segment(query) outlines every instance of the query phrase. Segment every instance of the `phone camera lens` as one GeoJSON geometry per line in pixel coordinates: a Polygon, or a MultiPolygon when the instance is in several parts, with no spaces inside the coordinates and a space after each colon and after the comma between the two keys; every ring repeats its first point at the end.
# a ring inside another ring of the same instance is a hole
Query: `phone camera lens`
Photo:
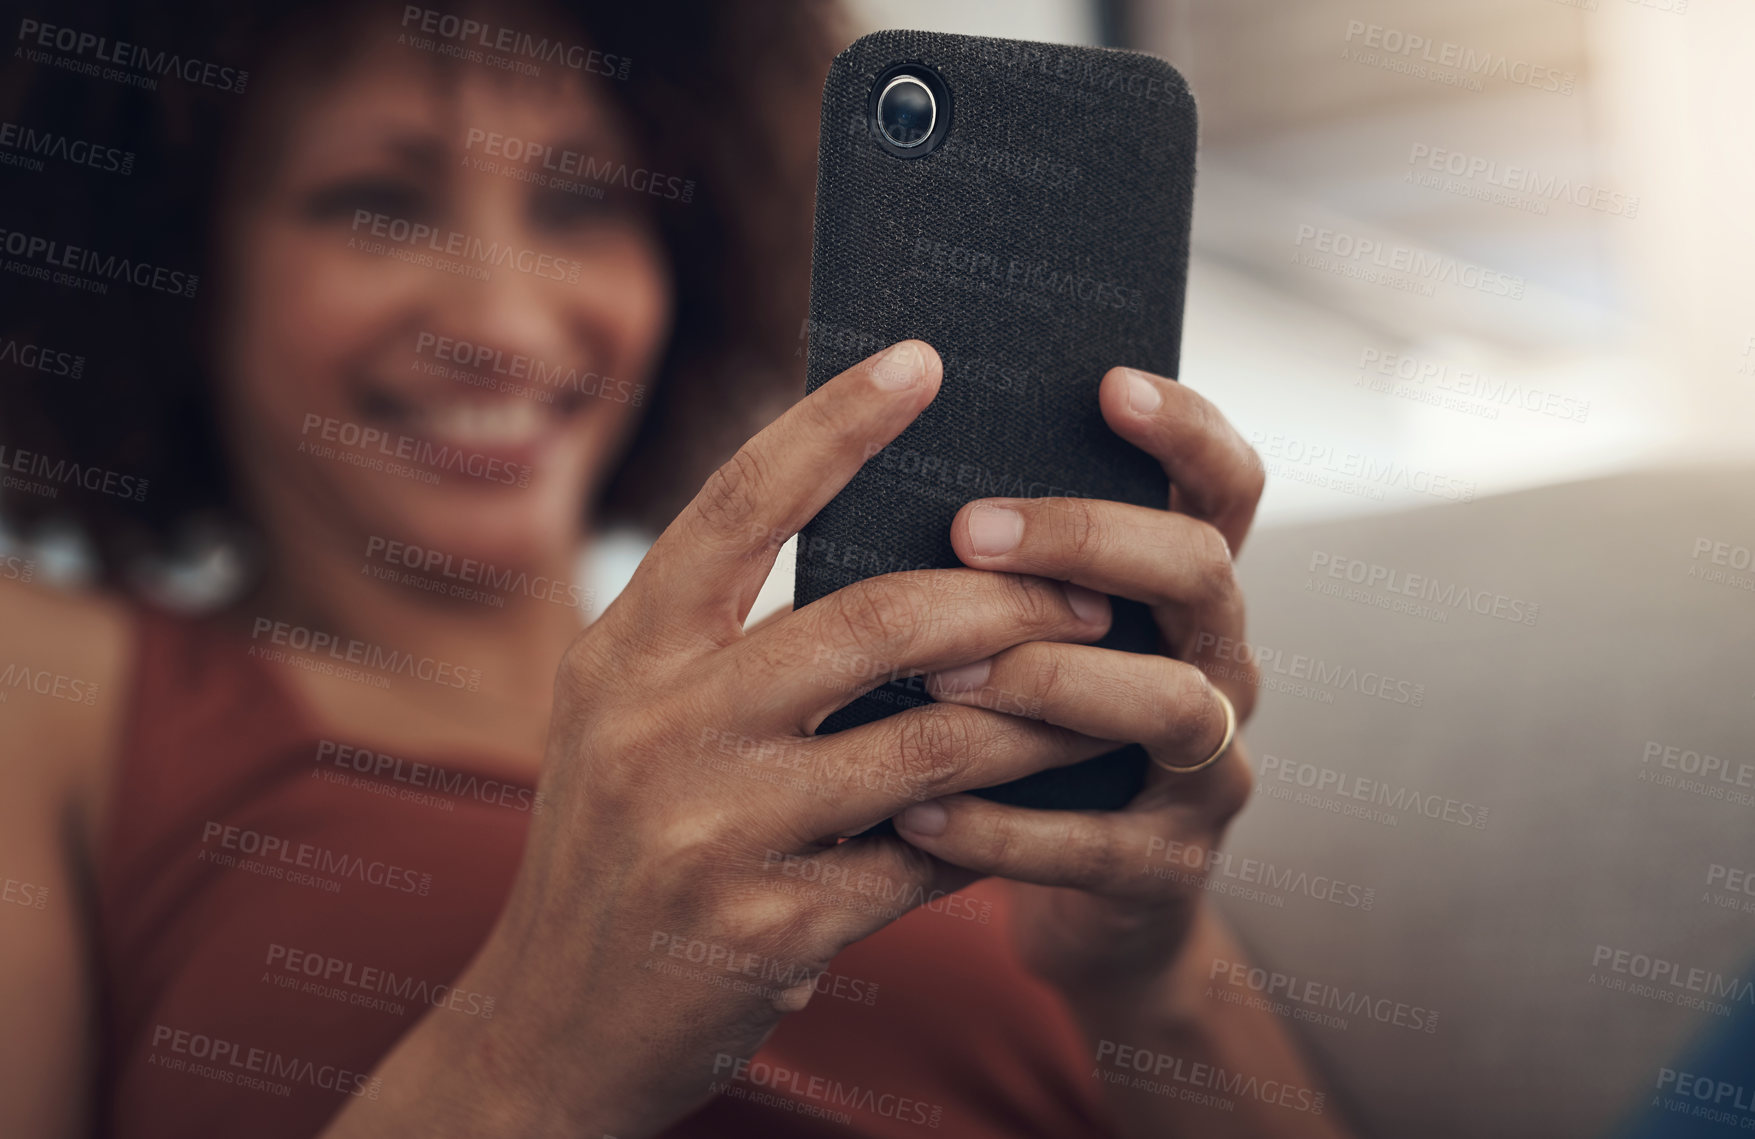
{"type": "Polygon", "coordinates": [[[937,102],[930,88],[916,76],[906,74],[895,77],[884,87],[877,100],[877,119],[879,127],[886,139],[898,147],[911,148],[923,143],[932,133],[937,118],[937,102]]]}
{"type": "Polygon", "coordinates": [[[923,158],[935,152],[946,140],[953,127],[954,99],[949,85],[937,71],[922,62],[905,60],[895,62],[875,76],[866,98],[866,116],[872,140],[880,150],[895,158],[910,160],[923,158]]]}

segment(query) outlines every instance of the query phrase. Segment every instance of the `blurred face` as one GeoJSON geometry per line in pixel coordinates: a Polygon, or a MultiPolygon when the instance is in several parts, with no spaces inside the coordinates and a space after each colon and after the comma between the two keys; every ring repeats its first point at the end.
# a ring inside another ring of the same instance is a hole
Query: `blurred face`
{"type": "Polygon", "coordinates": [[[474,64],[445,65],[395,42],[394,30],[361,35],[374,44],[335,74],[284,83],[270,100],[254,154],[245,155],[221,233],[224,272],[219,365],[226,433],[258,514],[285,539],[288,526],[320,526],[346,546],[382,537],[506,566],[569,551],[580,539],[585,512],[645,407],[649,378],[669,328],[670,284],[662,248],[638,195],[600,172],[639,163],[600,86],[612,80],[551,65],[538,78],[514,77],[474,64]]]}

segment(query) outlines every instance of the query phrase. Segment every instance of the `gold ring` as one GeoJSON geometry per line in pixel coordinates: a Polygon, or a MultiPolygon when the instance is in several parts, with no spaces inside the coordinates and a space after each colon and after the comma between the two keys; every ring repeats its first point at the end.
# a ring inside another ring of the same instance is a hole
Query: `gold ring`
{"type": "Polygon", "coordinates": [[[1215,687],[1212,690],[1224,708],[1226,721],[1224,736],[1213,754],[1201,762],[1191,766],[1173,766],[1163,762],[1152,756],[1152,761],[1165,770],[1178,775],[1197,772],[1215,763],[1229,751],[1235,739],[1237,728],[1237,718],[1234,706],[1222,691],[1215,687]]]}

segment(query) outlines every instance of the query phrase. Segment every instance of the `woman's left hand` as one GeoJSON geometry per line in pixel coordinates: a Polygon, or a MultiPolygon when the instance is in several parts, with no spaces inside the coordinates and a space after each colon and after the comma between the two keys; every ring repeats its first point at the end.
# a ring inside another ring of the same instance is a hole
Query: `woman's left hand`
{"type": "MultiPolygon", "coordinates": [[[[1209,401],[1178,383],[1121,367],[1106,373],[1098,393],[1103,416],[1118,435],[1160,460],[1173,485],[1168,510],[1077,498],[985,499],[965,505],[952,524],[953,545],[967,566],[1058,579],[1150,605],[1162,634],[1165,656],[1143,656],[1079,644],[1030,642],[927,680],[936,700],[993,706],[997,690],[1008,707],[1027,707],[1040,719],[1098,739],[1140,743],[1163,765],[1192,766],[1211,756],[1224,737],[1227,717],[1214,687],[1231,699],[1239,724],[1252,712],[1258,676],[1243,645],[1245,606],[1231,563],[1251,524],[1264,482],[1263,466],[1251,447],[1209,401]]],[[[1193,774],[1174,774],[1153,763],[1142,792],[1122,811],[1025,810],[962,794],[917,804],[896,817],[898,832],[916,846],[952,864],[1033,885],[1020,887],[1014,932],[1024,961],[1040,977],[1074,999],[1151,983],[1177,958],[1199,911],[1211,852],[1252,789],[1251,768],[1239,739],[1222,759],[1193,774]]]]}

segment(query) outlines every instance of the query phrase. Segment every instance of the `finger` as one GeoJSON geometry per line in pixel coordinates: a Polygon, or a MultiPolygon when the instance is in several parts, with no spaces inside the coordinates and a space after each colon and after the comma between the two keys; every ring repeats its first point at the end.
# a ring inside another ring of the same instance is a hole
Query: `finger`
{"type": "Polygon", "coordinates": [[[1214,526],[1185,515],[1133,505],[1081,498],[1041,498],[1033,499],[982,499],[964,506],[954,518],[951,529],[953,547],[964,562],[974,568],[1030,574],[1071,581],[1103,593],[1130,598],[1166,611],[1158,615],[1173,653],[1183,657],[1199,631],[1241,640],[1246,607],[1226,540],[1214,526]]]}
{"type": "Polygon", "coordinates": [[[812,769],[820,785],[836,792],[799,805],[797,817],[805,831],[802,840],[823,835],[857,833],[887,818],[907,804],[949,794],[1002,784],[1039,771],[1088,759],[1113,749],[1113,742],[1095,739],[1040,721],[982,708],[932,703],[816,739],[812,769]]]}
{"type": "Polygon", "coordinates": [[[1031,639],[1096,640],[1108,630],[1111,613],[1107,599],[1086,589],[1036,577],[947,569],[900,572],[857,581],[755,631],[728,649],[738,657],[715,674],[739,690],[722,694],[749,707],[745,679],[756,672],[773,678],[760,696],[771,703],[757,713],[773,728],[811,735],[829,714],[890,681],[960,664],[1031,639]]]}
{"type": "Polygon", "coordinates": [[[845,841],[809,856],[771,851],[763,867],[787,893],[809,895],[828,927],[828,934],[846,945],[858,940],[919,907],[972,920],[981,918],[978,903],[951,896],[982,876],[978,873],[942,861],[898,837],[887,835],[845,841]]]}
{"type": "Polygon", "coordinates": [[[1228,720],[1223,704],[1205,675],[1193,665],[1163,657],[1123,652],[1094,646],[1035,642],[1019,645],[981,661],[926,677],[927,690],[940,702],[982,707],[1001,701],[1025,714],[1084,735],[1110,741],[1139,743],[1160,763],[1178,767],[1194,766],[1215,752],[1225,737],[1228,720]]]}
{"type": "MultiPolygon", "coordinates": [[[[1210,811],[1221,823],[1236,813],[1247,799],[1250,777],[1241,739],[1235,737],[1225,757],[1198,772],[1170,772],[1157,764],[1188,768],[1204,761],[1223,743],[1228,724],[1224,708],[1213,690],[1226,688],[1197,665],[1150,655],[1125,653],[1093,646],[1035,643],[1016,646],[990,659],[924,678],[928,692],[939,702],[988,707],[1002,699],[1013,714],[1038,718],[1084,735],[1119,742],[1139,742],[1157,762],[1148,769],[1146,785],[1129,809],[1171,801],[1181,807],[1210,811]]],[[[1240,724],[1255,692],[1248,686],[1232,700],[1240,724]]]]}
{"type": "Polygon", "coordinates": [[[922,342],[908,339],[826,382],[762,430],[711,476],[703,488],[659,538],[629,587],[669,608],[718,613],[728,622],[730,636],[740,629],[781,545],[826,505],[866,461],[912,422],[936,394],[943,370],[935,350],[922,342]]]}
{"type": "Polygon", "coordinates": [[[985,876],[997,876],[1043,885],[1079,889],[1114,897],[1151,897],[1163,891],[1142,869],[1151,838],[1162,833],[1167,819],[1160,813],[1045,810],[1011,807],[964,794],[911,805],[895,817],[898,835],[934,857],[985,876]]]}
{"type": "Polygon", "coordinates": [[[1241,549],[1265,484],[1265,468],[1251,446],[1212,403],[1184,385],[1130,368],[1114,368],[1104,375],[1099,391],[1100,406],[1107,422],[1120,436],[1159,459],[1172,483],[1172,507],[1211,523],[1220,531],[1234,553],[1241,549]]]}

